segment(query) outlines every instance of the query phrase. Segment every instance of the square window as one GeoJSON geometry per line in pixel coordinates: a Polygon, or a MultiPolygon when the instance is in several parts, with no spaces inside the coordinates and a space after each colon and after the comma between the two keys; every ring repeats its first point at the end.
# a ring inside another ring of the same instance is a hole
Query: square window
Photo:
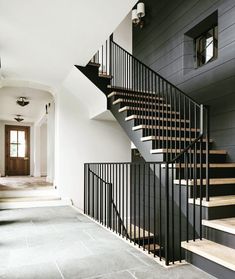
{"type": "Polygon", "coordinates": [[[219,57],[218,48],[218,12],[217,10],[211,14],[207,17],[200,21],[184,34],[184,51],[183,60],[184,74],[186,74],[205,65],[206,65],[215,60],[219,57]]]}
{"type": "Polygon", "coordinates": [[[214,60],[218,57],[218,26],[214,26],[206,32],[205,32],[198,37],[194,40],[195,54],[195,66],[196,68],[204,65],[214,60]]]}

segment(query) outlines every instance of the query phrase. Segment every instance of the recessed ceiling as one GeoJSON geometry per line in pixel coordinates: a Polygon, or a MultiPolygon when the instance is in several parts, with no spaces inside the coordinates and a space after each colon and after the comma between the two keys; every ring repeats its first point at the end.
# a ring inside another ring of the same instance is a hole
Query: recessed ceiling
{"type": "Polygon", "coordinates": [[[4,87],[0,89],[0,120],[5,121],[14,121],[14,117],[18,114],[23,116],[24,122],[28,122],[32,123],[39,119],[45,112],[45,105],[53,100],[52,95],[48,92],[35,89],[14,87],[4,87]],[[19,96],[27,97],[30,102],[28,106],[22,107],[16,104],[16,101],[19,96]]]}
{"type": "Polygon", "coordinates": [[[28,80],[42,83],[54,87],[58,87],[62,82],[75,64],[85,65],[100,46],[105,39],[111,34],[137,1],[135,0],[101,0],[97,1],[91,0],[19,0],[0,0],[0,50],[2,65],[2,74],[8,78],[28,80]]]}

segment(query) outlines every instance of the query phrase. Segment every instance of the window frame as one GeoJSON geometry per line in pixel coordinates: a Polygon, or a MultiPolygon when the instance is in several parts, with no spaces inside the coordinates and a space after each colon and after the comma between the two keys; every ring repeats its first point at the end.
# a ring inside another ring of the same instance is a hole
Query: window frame
{"type": "Polygon", "coordinates": [[[209,63],[217,59],[218,57],[218,24],[214,24],[209,28],[198,36],[194,38],[194,61],[195,67],[196,69],[208,64],[209,63]],[[209,43],[201,52],[200,47],[200,43],[198,44],[198,40],[203,39],[207,39],[207,35],[212,29],[212,34],[213,41],[212,39],[213,45],[213,54],[212,58],[207,61],[202,61],[202,59],[203,58],[199,57],[198,51],[198,47],[199,45],[200,54],[202,57],[202,54],[207,48],[211,43],[209,43]]]}

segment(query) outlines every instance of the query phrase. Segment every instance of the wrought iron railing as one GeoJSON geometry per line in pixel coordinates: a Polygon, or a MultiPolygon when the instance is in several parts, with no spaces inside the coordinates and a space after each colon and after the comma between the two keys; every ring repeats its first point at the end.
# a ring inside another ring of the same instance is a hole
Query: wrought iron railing
{"type": "Polygon", "coordinates": [[[197,180],[203,180],[203,168],[202,153],[199,154],[199,160],[198,165],[193,164],[189,167],[189,150],[187,150],[184,159],[181,155],[176,162],[142,163],[93,163],[85,164],[84,207],[84,213],[90,216],[115,232],[129,240],[143,249],[165,261],[167,265],[179,261],[183,261],[184,257],[181,247],[181,241],[194,240],[198,238],[202,238],[202,208],[203,186],[202,182],[196,188],[194,184],[194,178],[192,184],[190,177],[194,171],[198,172],[197,180]]]}
{"type": "Polygon", "coordinates": [[[165,152],[165,161],[161,162],[140,164],[130,163],[113,163],[85,164],[85,185],[84,212],[132,241],[157,256],[165,259],[167,265],[182,259],[181,241],[202,238],[202,207],[203,197],[209,202],[209,109],[195,101],[179,89],[129,53],[116,43],[111,37],[96,54],[90,62],[98,64],[100,75],[110,76],[110,90],[120,92],[128,108],[136,118],[137,125],[142,125],[144,136],[153,141],[153,149],[165,152]]]}

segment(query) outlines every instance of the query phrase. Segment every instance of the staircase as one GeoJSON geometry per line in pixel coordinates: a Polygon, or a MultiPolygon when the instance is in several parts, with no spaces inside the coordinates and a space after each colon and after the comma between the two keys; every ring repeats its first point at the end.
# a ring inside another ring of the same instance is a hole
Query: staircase
{"type": "Polygon", "coordinates": [[[111,191],[123,187],[123,191],[116,195],[116,209],[122,213],[123,228],[118,230],[112,224],[113,219],[106,225],[129,239],[154,255],[164,259],[167,265],[172,264],[185,258],[189,262],[219,278],[234,278],[235,272],[235,163],[227,163],[226,158],[227,154],[226,150],[213,149],[213,141],[210,137],[209,116],[209,108],[197,103],[184,93],[123,49],[113,41],[112,36],[85,67],[77,66],[107,97],[108,108],[113,114],[121,126],[138,149],[146,162],[144,166],[123,163],[119,166],[113,163],[101,165],[85,164],[85,213],[100,221],[100,216],[94,212],[96,195],[98,204],[103,194],[99,178],[108,185],[106,191],[110,191],[111,199],[115,201],[115,194],[111,191]],[[147,201],[148,205],[143,206],[144,221],[136,221],[137,215],[141,213],[140,207],[141,203],[140,198],[141,192],[145,203],[145,195],[149,197],[147,201]],[[160,220],[155,215],[155,201],[160,203],[160,220]],[[126,188],[130,189],[130,193],[123,194],[122,201],[118,200],[126,188]],[[114,181],[118,175],[120,187],[114,181]],[[128,181],[130,176],[130,182],[124,183],[124,174],[128,181]],[[149,220],[146,229],[145,216],[149,220]],[[90,194],[94,198],[91,206],[90,194]],[[164,204],[164,210],[162,210],[161,199],[164,204]],[[149,190],[140,190],[145,186],[149,190]],[[95,172],[97,183],[93,176],[95,172]],[[93,214],[89,211],[93,207],[93,214]]]}

